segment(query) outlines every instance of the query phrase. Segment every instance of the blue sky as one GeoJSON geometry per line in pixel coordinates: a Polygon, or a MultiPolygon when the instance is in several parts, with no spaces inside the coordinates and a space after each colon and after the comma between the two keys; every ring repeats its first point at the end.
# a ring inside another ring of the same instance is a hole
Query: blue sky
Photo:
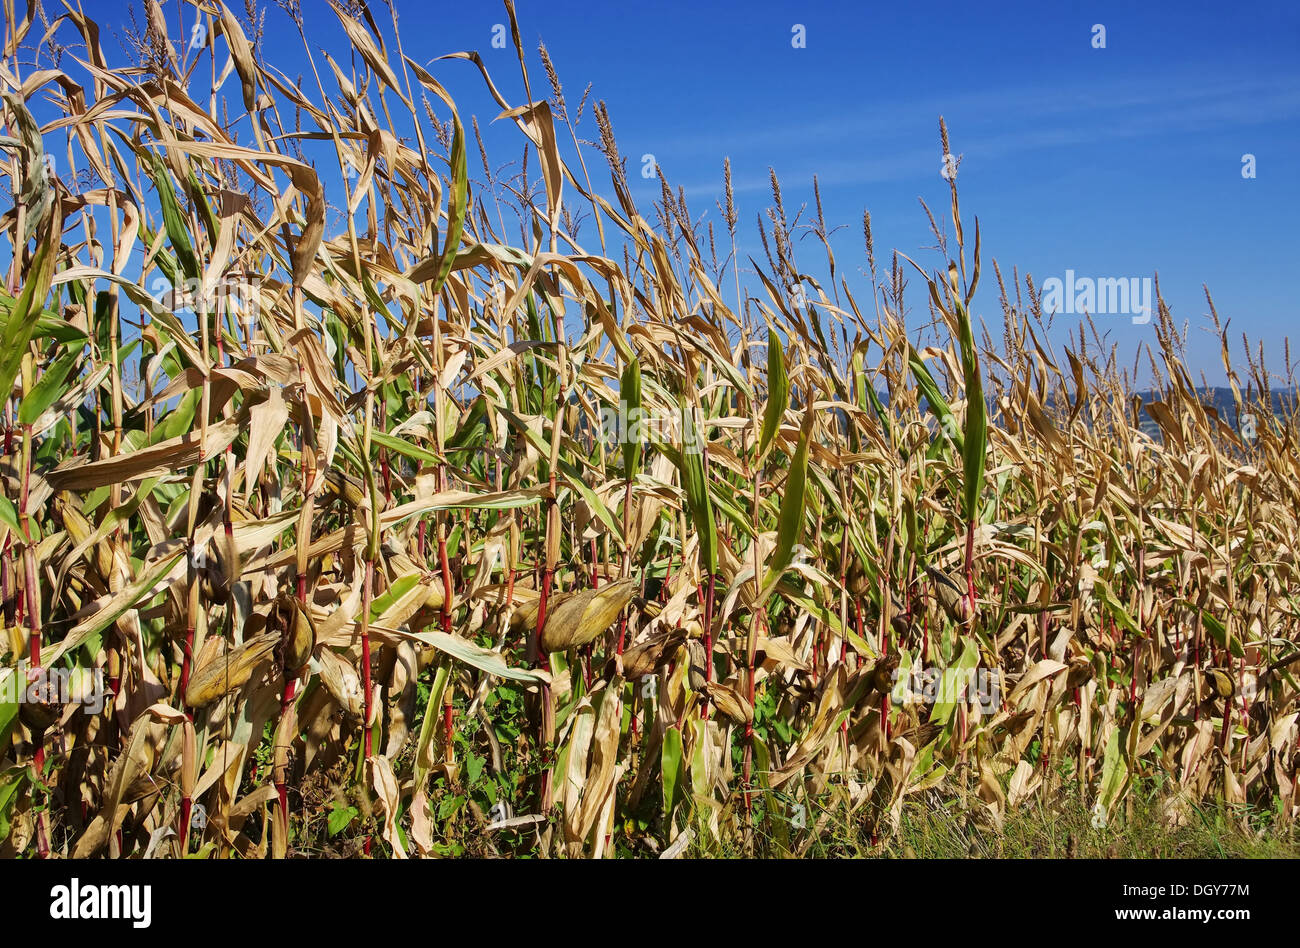
{"type": "MultiPolygon", "coordinates": [[[[940,264],[918,196],[939,213],[947,207],[936,121],[944,114],[961,164],[958,181],[966,227],[980,216],[987,277],[973,307],[995,333],[1001,324],[989,258],[1035,276],[1158,277],[1176,318],[1192,322],[1190,362],[1214,384],[1223,380],[1216,341],[1204,331],[1204,282],[1233,331],[1264,342],[1274,369],[1282,370],[1281,339],[1299,322],[1293,274],[1300,251],[1300,7],[1292,3],[1126,3],[872,4],[860,3],[517,0],[521,32],[530,54],[545,39],[573,105],[588,82],[609,107],[637,200],[648,214],[659,184],[638,175],[640,156],[652,153],[672,184],[685,186],[692,211],[716,222],[723,158],[731,157],[743,229],[741,255],[763,259],[752,222],[769,200],[768,167],[781,177],[787,211],[811,202],[814,173],[830,223],[847,225],[832,238],[841,272],[866,303],[861,222],[864,207],[872,212],[878,256],[895,247],[932,269],[940,264]],[[1257,178],[1242,178],[1244,154],[1255,155],[1257,178]],[[1106,48],[1092,47],[1094,23],[1106,27],[1106,48]],[[793,25],[805,26],[806,48],[792,47],[793,25]]],[[[524,101],[513,51],[491,48],[493,26],[506,20],[502,6],[490,3],[398,2],[406,54],[423,62],[446,52],[477,48],[508,100],[524,101]]],[[[432,72],[484,126],[498,112],[468,62],[433,63],[432,72]]],[[[291,75],[306,64],[299,45],[272,7],[266,55],[291,75]]],[[[1154,341],[1153,327],[1112,315],[1099,321],[1130,366],[1139,341],[1154,341]]],[[[342,32],[322,1],[304,0],[314,45],[335,49],[342,32]]],[[[494,161],[518,157],[518,134],[499,122],[487,139],[494,161]]],[[[820,278],[825,265],[812,237],[798,243],[800,264],[820,278]]],[[[123,21],[125,4],[94,1],[86,11],[104,24],[123,21]]],[[[535,96],[549,90],[539,64],[531,74],[535,96]]],[[[917,279],[912,280],[911,303],[924,307],[917,279]]],[[[589,111],[579,131],[597,137],[589,111]]],[[[375,18],[386,28],[386,10],[374,1],[375,18]]],[[[592,174],[607,178],[597,158],[592,174]]]]}

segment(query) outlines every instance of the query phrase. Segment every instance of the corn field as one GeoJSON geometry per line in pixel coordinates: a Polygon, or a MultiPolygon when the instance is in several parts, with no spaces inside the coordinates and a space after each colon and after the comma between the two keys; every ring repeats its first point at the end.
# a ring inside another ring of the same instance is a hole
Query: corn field
{"type": "Polygon", "coordinates": [[[978,222],[951,198],[929,218],[939,244],[933,269],[877,247],[866,215],[861,272],[834,259],[822,206],[789,215],[776,177],[758,220],[763,259],[743,254],[729,163],[714,227],[659,175],[661,200],[638,210],[605,105],[568,99],[546,50],[525,50],[510,3],[511,74],[494,76],[473,51],[426,61],[371,4],[322,4],[307,13],[339,22],[350,46],[323,52],[293,1],[266,10],[277,44],[299,42],[311,70],[294,79],[276,67],[258,22],[215,0],[145,6],[135,63],[72,6],[39,18],[6,0],[0,169],[12,201],[0,219],[7,275],[0,293],[0,391],[5,396],[0,523],[0,854],[40,858],[675,854],[715,843],[801,854],[837,813],[887,841],[907,800],[946,799],[992,829],[1025,802],[1081,794],[1099,822],[1119,813],[1135,780],[1164,779],[1171,825],[1206,800],[1296,819],[1300,650],[1300,455],[1293,380],[1228,331],[1205,293],[1236,405],[1234,418],[1209,408],[1185,364],[1185,334],[1161,298],[1131,366],[1086,316],[1058,351],[1033,278],[983,260],[978,222]],[[524,157],[503,177],[438,75],[481,75],[487,111],[524,157]],[[73,71],[29,64],[38,44],[60,49],[73,71]],[[814,235],[817,261],[795,261],[798,236],[814,235]]]}

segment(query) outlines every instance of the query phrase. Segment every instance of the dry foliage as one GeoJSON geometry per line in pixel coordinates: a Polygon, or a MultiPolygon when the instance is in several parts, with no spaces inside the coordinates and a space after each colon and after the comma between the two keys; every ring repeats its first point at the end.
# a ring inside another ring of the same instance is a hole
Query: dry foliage
{"type": "Polygon", "coordinates": [[[776,832],[797,852],[818,826],[791,820],[805,801],[834,799],[876,834],[891,833],[906,795],[945,788],[989,821],[1070,777],[1103,820],[1138,776],[1164,773],[1177,789],[1169,808],[1210,798],[1296,816],[1298,454],[1295,410],[1275,416],[1262,356],[1241,384],[1222,345],[1238,408],[1261,419],[1252,441],[1201,403],[1163,302],[1146,353],[1157,384],[1146,433],[1126,373],[1089,323],[1063,358],[1052,352],[1032,279],[1001,285],[1003,340],[979,339],[968,309],[981,278],[978,230],[964,230],[954,183],[938,274],[916,269],[928,330],[905,327],[908,260],[879,275],[867,217],[870,299],[864,307],[836,268],[824,216],[788,218],[776,180],[762,229],[767,262],[735,260],[737,212],[727,169],[726,234],[703,228],[665,181],[654,227],[636,210],[604,105],[570,107],[546,55],[549,102],[523,69],[524,104],[511,104],[473,52],[444,57],[437,69],[476,69],[525,152],[512,177],[493,170],[437,79],[360,5],[334,8],[351,48],[313,53],[295,4],[270,13],[282,42],[296,25],[313,72],[293,81],[266,59],[262,20],[209,0],[167,10],[149,0],[137,65],[111,64],[103,29],[74,11],[43,20],[8,3],[3,78],[10,275],[0,299],[0,384],[6,396],[0,558],[7,681],[67,670],[65,694],[10,689],[0,707],[0,843],[8,854],[276,856],[311,851],[326,805],[358,804],[347,853],[431,855],[458,839],[480,853],[517,849],[582,856],[683,850],[687,831],[741,840],[776,832]],[[830,276],[825,288],[794,263],[799,233],[821,239],[830,276]],[[19,49],[45,45],[84,72],[20,65],[19,49]],[[921,667],[940,670],[932,702],[895,687],[921,667]],[[67,139],[69,173],[54,174],[42,142],[67,139]],[[604,156],[613,200],[599,196],[587,157],[604,156]],[[85,700],[100,670],[110,692],[102,710],[85,700]],[[578,138],[583,117],[600,128],[595,152],[578,138]],[[199,46],[167,40],[194,24],[204,26],[199,46]],[[610,412],[633,423],[610,439],[610,412]],[[760,296],[741,290],[742,263],[760,296]]]}

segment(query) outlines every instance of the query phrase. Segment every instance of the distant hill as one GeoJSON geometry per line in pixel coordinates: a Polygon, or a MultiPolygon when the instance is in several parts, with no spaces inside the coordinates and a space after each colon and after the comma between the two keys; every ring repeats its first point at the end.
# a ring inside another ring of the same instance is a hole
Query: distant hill
{"type": "MultiPolygon", "coordinates": [[[[1240,424],[1237,414],[1236,404],[1231,387],[1211,387],[1199,390],[1200,399],[1203,405],[1213,409],[1224,423],[1235,428],[1240,424]]],[[[1300,397],[1300,389],[1283,389],[1270,392],[1274,415],[1280,415],[1293,408],[1300,397]]],[[[1160,428],[1144,409],[1140,429],[1153,438],[1160,438],[1160,428]]],[[[1157,398],[1157,393],[1150,391],[1138,392],[1144,406],[1157,398]]],[[[1259,397],[1253,392],[1248,395],[1243,392],[1243,400],[1252,401],[1259,397]]]]}
{"type": "MultiPolygon", "coordinates": [[[[1202,404],[1212,409],[1224,423],[1234,428],[1239,425],[1235,400],[1231,388],[1225,386],[1204,388],[1198,391],[1202,404]]],[[[1275,415],[1281,415],[1294,408],[1300,400],[1300,389],[1291,388],[1271,391],[1272,409],[1275,415]]],[[[1159,426],[1144,408],[1140,424],[1141,430],[1154,439],[1161,438],[1159,426]]],[[[1144,406],[1158,399],[1158,393],[1148,390],[1137,393],[1144,406]]],[[[997,408],[991,395],[987,398],[990,417],[996,414],[997,408]]],[[[1245,401],[1253,401],[1258,397],[1256,392],[1242,393],[1245,401]]],[[[878,396],[883,404],[888,405],[888,392],[879,392],[878,396]]],[[[924,409],[926,402],[923,396],[919,402],[924,409]]]]}

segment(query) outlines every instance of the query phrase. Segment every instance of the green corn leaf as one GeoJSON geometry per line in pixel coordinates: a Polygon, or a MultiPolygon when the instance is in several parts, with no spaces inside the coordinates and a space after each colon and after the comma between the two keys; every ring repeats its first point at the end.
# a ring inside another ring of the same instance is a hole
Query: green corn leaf
{"type": "MultiPolygon", "coordinates": [[[[11,821],[14,804],[21,798],[19,791],[29,779],[29,775],[33,772],[28,766],[10,768],[0,775],[0,840],[7,840],[11,831],[11,821]]],[[[9,737],[4,722],[0,719],[0,736],[9,737]]]]}
{"type": "Polygon", "coordinates": [[[1225,624],[1207,610],[1202,610],[1202,620],[1206,629],[1219,646],[1228,650],[1233,657],[1240,658],[1244,657],[1244,650],[1240,639],[1236,636],[1230,634],[1225,624]]]}
{"type": "Polygon", "coordinates": [[[445,449],[449,452],[459,449],[466,449],[481,446],[488,432],[487,415],[488,403],[486,398],[480,397],[474,400],[469,409],[460,420],[457,429],[445,442],[445,449]]]}
{"type": "Polygon", "coordinates": [[[1128,768],[1122,756],[1124,735],[1123,730],[1117,727],[1111,730],[1104,753],[1097,803],[1103,812],[1108,814],[1118,800],[1126,784],[1128,773],[1128,768]]]}
{"type": "Polygon", "coordinates": [[[24,280],[22,290],[13,307],[0,338],[0,398],[8,397],[20,370],[23,356],[41,317],[44,302],[49,293],[53,277],[57,252],[61,239],[61,215],[53,214],[49,219],[40,236],[31,267],[24,280]]]}
{"type": "Polygon", "coordinates": [[[941,394],[938,385],[915,349],[909,346],[908,362],[914,377],[926,400],[929,409],[939,423],[942,431],[951,437],[959,451],[963,449],[964,440],[954,415],[947,402],[941,394]]]}
{"type": "Polygon", "coordinates": [[[789,402],[789,381],[785,368],[781,340],[773,328],[768,327],[767,366],[768,400],[765,408],[759,450],[760,457],[765,453],[777,432],[789,402]]]}
{"type": "Polygon", "coordinates": [[[447,211],[448,224],[437,274],[432,290],[434,297],[440,292],[452,270],[460,244],[468,202],[468,179],[464,129],[457,113],[453,107],[452,114],[454,127],[451,153],[452,189],[449,195],[447,211]]]}
{"type": "Polygon", "coordinates": [[[377,620],[390,608],[422,582],[422,577],[416,573],[410,573],[395,580],[382,595],[374,599],[371,604],[371,620],[377,620]]]}
{"type": "Polygon", "coordinates": [[[428,464],[437,464],[441,462],[438,456],[433,452],[412,443],[401,437],[378,431],[371,431],[372,442],[411,459],[428,464]]]}
{"type": "Polygon", "coordinates": [[[959,299],[955,299],[966,401],[966,417],[962,450],[963,458],[964,504],[967,523],[973,525],[978,521],[980,495],[982,491],[986,459],[987,437],[987,412],[969,312],[959,299]]]}
{"type": "Polygon", "coordinates": [[[425,706],[421,728],[417,743],[414,764],[414,779],[417,787],[422,787],[428,772],[436,763],[431,752],[437,724],[441,718],[442,697],[450,675],[450,661],[446,659],[439,659],[436,664],[435,676],[425,706]]]}
{"type": "Polygon", "coordinates": [[[189,231],[182,213],[176,193],[161,157],[155,152],[149,152],[152,171],[152,178],[157,189],[165,230],[186,277],[196,281],[200,274],[199,265],[190,240],[189,231]]]}
{"type": "Polygon", "coordinates": [[[700,554],[708,571],[712,573],[717,571],[717,535],[712,502],[705,475],[702,450],[691,450],[692,433],[695,429],[687,403],[683,399],[680,404],[683,432],[683,449],[678,459],[682,482],[692,520],[699,536],[700,554]]]}
{"type": "Polygon", "coordinates": [[[11,501],[5,497],[0,497],[0,521],[9,528],[16,534],[21,534],[17,513],[16,509],[11,501]]]}
{"type": "MultiPolygon", "coordinates": [[[[65,320],[51,309],[43,309],[36,318],[36,323],[31,336],[40,339],[45,338],[71,345],[84,344],[88,337],[85,332],[65,320]]],[[[0,336],[4,333],[15,306],[16,300],[8,296],[0,288],[0,336]]],[[[108,349],[106,338],[102,348],[108,349]]]]}
{"type": "Polygon", "coordinates": [[[18,416],[21,425],[32,425],[56,401],[65,393],[64,384],[69,374],[80,359],[81,353],[79,349],[66,353],[50,365],[21,400],[18,416]]]}
{"type": "Polygon", "coordinates": [[[196,388],[186,393],[177,404],[175,408],[170,411],[154,426],[151,443],[156,444],[182,435],[191,430],[201,401],[202,391],[196,388]]]}
{"type": "Polygon", "coordinates": [[[409,634],[413,637],[463,663],[500,678],[525,682],[534,682],[546,680],[546,673],[508,665],[501,653],[483,647],[465,638],[439,631],[423,631],[409,634]]]}
{"type": "Polygon", "coordinates": [[[806,411],[799,442],[792,460],[781,502],[777,542],[765,581],[765,588],[775,582],[789,565],[793,558],[793,551],[801,536],[804,520],[808,467],[809,444],[815,415],[812,411],[806,411]]]}
{"type": "Polygon", "coordinates": [[[641,471],[642,435],[645,431],[641,414],[641,364],[634,355],[628,362],[619,381],[619,399],[627,413],[628,429],[619,431],[619,437],[623,438],[623,479],[634,480],[641,471]]]}
{"type": "Polygon", "coordinates": [[[1094,584],[1094,591],[1118,624],[1128,632],[1135,635],[1142,635],[1143,633],[1137,623],[1119,601],[1106,581],[1099,579],[1094,584]]]}
{"type": "Polygon", "coordinates": [[[670,818],[676,806],[680,794],[683,750],[681,731],[676,727],[671,727],[665,730],[661,751],[662,789],[663,810],[665,818],[670,818]]]}
{"type": "Polygon", "coordinates": [[[865,384],[864,378],[863,386],[865,393],[865,399],[869,401],[872,408],[883,429],[886,438],[890,438],[892,428],[889,416],[886,410],[873,386],[865,384]]]}
{"type": "Polygon", "coordinates": [[[624,464],[624,476],[628,481],[635,479],[640,470],[643,447],[641,441],[643,426],[632,422],[641,420],[642,404],[640,362],[634,357],[628,361],[620,379],[620,398],[625,409],[630,429],[620,432],[624,464]]]}
{"type": "Polygon", "coordinates": [[[943,671],[939,686],[939,692],[934,703],[929,720],[936,723],[945,723],[950,720],[956,708],[963,690],[971,678],[971,674],[979,665],[979,650],[973,638],[963,638],[962,643],[962,652],[955,663],[943,671]]]}

